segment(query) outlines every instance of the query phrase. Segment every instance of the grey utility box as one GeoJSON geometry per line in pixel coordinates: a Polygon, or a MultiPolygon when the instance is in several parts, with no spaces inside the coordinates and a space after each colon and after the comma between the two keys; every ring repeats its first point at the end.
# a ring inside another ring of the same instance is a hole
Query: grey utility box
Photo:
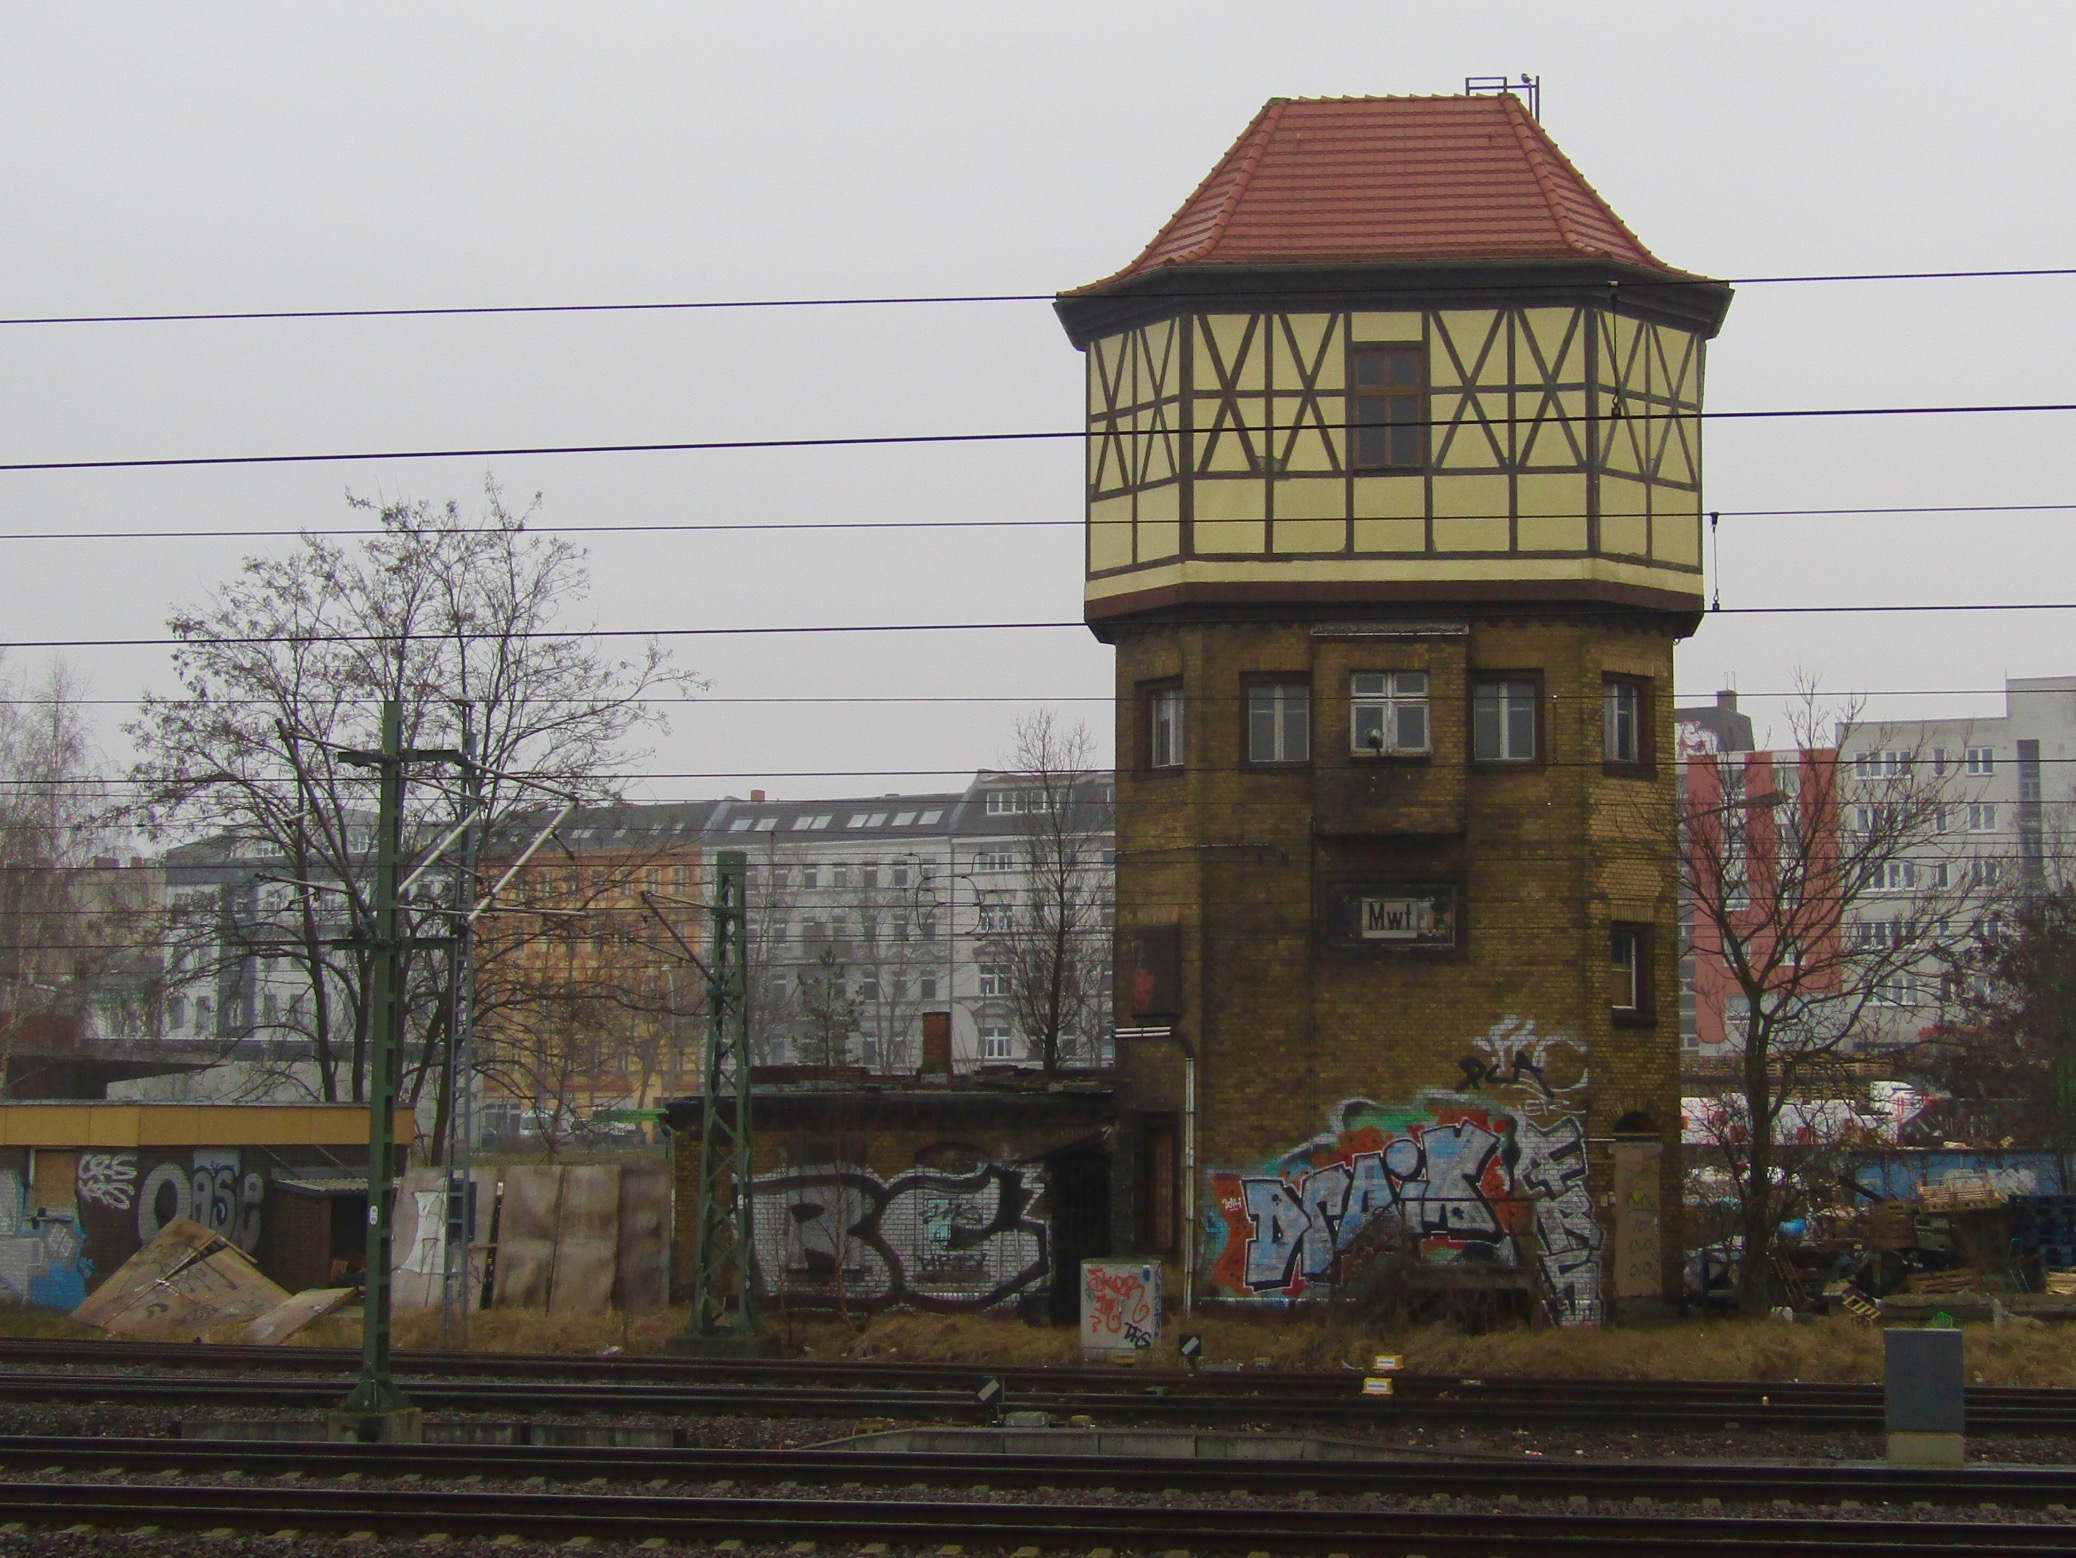
{"type": "Polygon", "coordinates": [[[1893,1329],[1885,1332],[1885,1407],[1889,1460],[1904,1465],[1960,1465],[1964,1456],[1965,1412],[1965,1373],[1962,1332],[1958,1329],[1893,1329]]]}

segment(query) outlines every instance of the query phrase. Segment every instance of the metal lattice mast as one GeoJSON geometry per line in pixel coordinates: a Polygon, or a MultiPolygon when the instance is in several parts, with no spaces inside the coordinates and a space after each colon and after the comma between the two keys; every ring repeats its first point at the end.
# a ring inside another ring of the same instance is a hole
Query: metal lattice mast
{"type": "Polygon", "coordinates": [[[450,1039],[447,1056],[448,1124],[444,1257],[442,1291],[442,1330],[444,1345],[457,1350],[467,1349],[475,1212],[472,1179],[476,1078],[473,1047],[474,983],[472,902],[475,891],[476,861],[482,830],[480,824],[482,776],[476,761],[471,705],[462,704],[462,791],[459,820],[463,826],[454,873],[454,939],[450,951],[450,1039]]]}
{"type": "Polygon", "coordinates": [[[754,1294],[754,1226],[751,1196],[751,1088],[747,988],[747,864],[743,851],[722,851],[716,854],[711,896],[712,956],[707,970],[710,1022],[702,1091],[691,1318],[681,1344],[689,1350],[754,1349],[763,1341],[754,1294]]]}
{"type": "Polygon", "coordinates": [[[385,1437],[383,1420],[415,1412],[408,1400],[395,1386],[391,1372],[391,1295],[392,1219],[397,1166],[394,1131],[403,1012],[398,881],[402,848],[403,777],[405,756],[401,746],[401,705],[394,699],[383,704],[380,752],[354,755],[354,759],[376,767],[379,778],[376,865],[372,910],[371,1046],[368,1094],[370,1122],[367,1174],[369,1205],[363,1309],[363,1361],[358,1383],[339,1410],[354,1418],[357,1438],[385,1437]]]}

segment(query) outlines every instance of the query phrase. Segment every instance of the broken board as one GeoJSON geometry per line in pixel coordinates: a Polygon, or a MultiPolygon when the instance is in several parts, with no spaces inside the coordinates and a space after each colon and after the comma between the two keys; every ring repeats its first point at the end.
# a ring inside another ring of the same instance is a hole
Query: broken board
{"type": "Polygon", "coordinates": [[[73,1311],[72,1318],[124,1338],[142,1340],[194,1340],[217,1327],[256,1320],[285,1302],[291,1295],[263,1275],[236,1244],[191,1219],[179,1218],[170,1223],[73,1311]]]}

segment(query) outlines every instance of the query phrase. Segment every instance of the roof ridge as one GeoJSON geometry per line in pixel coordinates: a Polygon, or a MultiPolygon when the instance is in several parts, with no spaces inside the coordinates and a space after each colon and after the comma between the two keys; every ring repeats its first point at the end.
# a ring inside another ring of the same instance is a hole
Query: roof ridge
{"type": "Polygon", "coordinates": [[[1183,263],[1215,248],[1223,236],[1238,208],[1254,173],[1259,166],[1290,100],[1274,97],[1257,117],[1253,143],[1243,157],[1225,197],[1219,214],[1210,231],[1200,243],[1170,263],[1183,263]]]}

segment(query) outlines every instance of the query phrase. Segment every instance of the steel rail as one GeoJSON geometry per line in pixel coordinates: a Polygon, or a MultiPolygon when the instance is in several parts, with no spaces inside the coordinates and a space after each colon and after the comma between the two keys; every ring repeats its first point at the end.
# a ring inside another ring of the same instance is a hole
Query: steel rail
{"type": "MultiPolygon", "coordinates": [[[[1080,1365],[984,1365],[862,1360],[701,1360],[670,1356],[399,1352],[394,1355],[399,1370],[420,1377],[668,1382],[916,1386],[968,1392],[992,1377],[1010,1390],[1117,1394],[1274,1395],[1346,1396],[1359,1372],[1220,1368],[1191,1371],[1080,1365]]],[[[1479,1378],[1401,1373],[1394,1383],[1399,1400],[1475,1398],[1486,1401],[1533,1401],[1588,1393],[1596,1399],[1764,1407],[1777,1403],[1818,1403],[1879,1409],[1881,1386],[1852,1382],[1734,1381],[1496,1376],[1479,1378]]],[[[351,1372],[358,1354],[334,1348],[0,1339],[0,1363],[89,1365],[212,1371],[232,1369],[341,1376],[351,1372]]],[[[1977,1387],[1968,1390],[1969,1408],[2039,1407],[2065,1410],[2076,1427],[2076,1390],[2064,1387],[1977,1387]]]]}
{"type": "MultiPolygon", "coordinates": [[[[1055,1413],[1162,1421],[1260,1421],[1375,1425],[1384,1422],[1759,1428],[1873,1431],[1884,1423],[1879,1394],[1855,1400],[1799,1399],[1791,1395],[1729,1400],[1679,1396],[1597,1395],[1585,1381],[1548,1394],[1488,1393],[1469,1387],[1433,1395],[1369,1396],[1350,1377],[1337,1393],[1202,1394],[1155,1385],[1133,1392],[1025,1386],[1007,1394],[1009,1405],[1055,1413]]],[[[427,1409],[458,1411],[561,1412],[597,1411],[814,1417],[886,1416],[972,1422],[993,1416],[971,1392],[942,1389],[823,1388],[770,1384],[683,1384],[636,1381],[442,1380],[400,1375],[414,1401],[427,1409]]],[[[36,1401],[78,1398],[137,1405],[232,1405],[295,1409],[331,1405],[339,1386],[327,1379],[132,1374],[70,1370],[0,1372],[0,1399],[36,1401]]],[[[2076,1412],[2065,1404],[1972,1402],[1967,1409],[1970,1432],[2076,1433],[2076,1412]]]]}
{"type": "Polygon", "coordinates": [[[2068,1551],[2068,1525],[1845,1518],[1558,1514],[1519,1511],[1301,1510],[1225,1505],[1117,1505],[1081,1503],[711,1497],[420,1488],[210,1487],[207,1501],[190,1491],[138,1483],[0,1483],[0,1514],[25,1524],[311,1532],[364,1531],[388,1535],[521,1536],[529,1540],[706,1541],[727,1538],[763,1543],[882,1540],[908,1548],[956,1537],[998,1546],[1019,1543],[1057,1549],[1094,1538],[1124,1549],[1406,1552],[1493,1555],[1580,1552],[1779,1553],[1818,1558],[1884,1558],[1898,1551],[1985,1554],[2068,1551]]]}
{"type": "Polygon", "coordinates": [[[400,1477],[576,1480],[777,1483],[925,1484],[934,1487],[1107,1488],[1160,1491],[1420,1495],[1571,1497],[1768,1503],[1789,1496],[1799,1505],[1868,1502],[1977,1504],[1985,1500],[2026,1508],[2076,1504],[2076,1468],[1982,1465],[1953,1469],[1892,1467],[1878,1462],[1837,1465],[1657,1460],[1622,1461],[1502,1456],[1365,1461],[871,1450],[522,1445],[373,1446],[319,1442],[0,1436],[0,1469],[112,1476],[175,1473],[205,1477],[234,1469],[247,1477],[400,1477]]]}

